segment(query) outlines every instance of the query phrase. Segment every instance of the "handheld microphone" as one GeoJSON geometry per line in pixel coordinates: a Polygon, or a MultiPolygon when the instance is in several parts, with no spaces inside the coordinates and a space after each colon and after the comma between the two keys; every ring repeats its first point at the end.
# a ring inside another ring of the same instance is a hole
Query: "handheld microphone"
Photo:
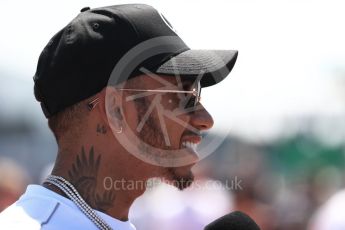
{"type": "Polygon", "coordinates": [[[217,219],[209,224],[203,229],[205,230],[260,230],[259,226],[247,215],[239,211],[235,211],[217,219]]]}

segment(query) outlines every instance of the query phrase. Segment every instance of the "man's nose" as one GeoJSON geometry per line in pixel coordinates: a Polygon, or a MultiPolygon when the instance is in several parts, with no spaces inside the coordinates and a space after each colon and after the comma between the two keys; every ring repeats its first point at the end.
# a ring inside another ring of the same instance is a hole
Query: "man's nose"
{"type": "Polygon", "coordinates": [[[204,131],[209,129],[213,127],[214,122],[212,117],[204,107],[200,104],[198,105],[199,109],[195,110],[191,115],[190,124],[194,127],[200,130],[200,131],[204,131]]]}

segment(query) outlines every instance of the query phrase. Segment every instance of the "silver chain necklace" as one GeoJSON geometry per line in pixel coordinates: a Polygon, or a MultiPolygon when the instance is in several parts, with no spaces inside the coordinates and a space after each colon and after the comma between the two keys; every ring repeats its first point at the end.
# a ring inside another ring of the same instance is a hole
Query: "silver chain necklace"
{"type": "Polygon", "coordinates": [[[78,207],[99,229],[106,230],[112,230],[112,228],[94,211],[85,201],[80,195],[73,185],[68,181],[62,177],[61,176],[49,175],[45,181],[49,183],[54,185],[63,191],[78,207]]]}

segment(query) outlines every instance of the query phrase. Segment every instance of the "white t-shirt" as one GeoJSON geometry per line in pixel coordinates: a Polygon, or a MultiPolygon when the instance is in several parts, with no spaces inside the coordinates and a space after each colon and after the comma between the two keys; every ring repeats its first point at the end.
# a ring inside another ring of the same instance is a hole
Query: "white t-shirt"
{"type": "Polygon", "coordinates": [[[345,190],[343,190],[335,194],[323,205],[320,208],[316,213],[312,219],[310,224],[308,230],[344,230],[345,228],[345,214],[344,210],[345,204],[345,190]]]}
{"type": "MultiPolygon", "coordinates": [[[[81,211],[72,201],[40,185],[29,185],[25,193],[21,196],[19,200],[0,213],[0,230],[11,230],[18,229],[35,230],[39,229],[48,230],[56,230],[60,229],[69,230],[69,229],[98,230],[97,226],[86,216],[81,211]]],[[[97,214],[111,226],[115,230],[134,230],[136,229],[130,221],[121,221],[96,210],[97,214]]]]}

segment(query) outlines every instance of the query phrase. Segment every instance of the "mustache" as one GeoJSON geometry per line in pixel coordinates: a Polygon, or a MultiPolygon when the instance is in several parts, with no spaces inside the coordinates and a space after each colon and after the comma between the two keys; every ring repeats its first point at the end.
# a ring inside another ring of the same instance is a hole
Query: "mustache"
{"type": "Polygon", "coordinates": [[[184,132],[183,132],[182,136],[191,136],[196,135],[198,136],[203,137],[204,133],[203,131],[196,129],[196,131],[193,131],[188,129],[184,132]]]}

